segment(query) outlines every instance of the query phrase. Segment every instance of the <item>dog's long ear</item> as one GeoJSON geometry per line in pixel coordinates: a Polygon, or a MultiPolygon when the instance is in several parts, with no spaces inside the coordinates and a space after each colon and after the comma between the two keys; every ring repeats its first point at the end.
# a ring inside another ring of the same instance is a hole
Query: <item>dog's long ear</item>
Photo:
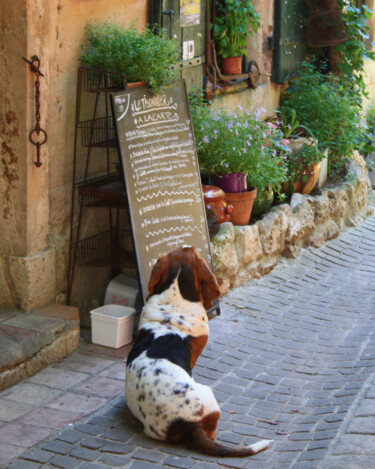
{"type": "Polygon", "coordinates": [[[206,310],[209,310],[213,305],[213,301],[220,296],[220,289],[216,279],[214,275],[203,258],[199,258],[199,271],[200,287],[202,295],[203,304],[206,310]]]}
{"type": "Polygon", "coordinates": [[[164,255],[159,258],[157,262],[154,266],[151,272],[150,279],[148,285],[148,290],[149,294],[148,298],[153,295],[155,290],[159,284],[165,282],[168,273],[169,263],[168,255],[164,255]]]}

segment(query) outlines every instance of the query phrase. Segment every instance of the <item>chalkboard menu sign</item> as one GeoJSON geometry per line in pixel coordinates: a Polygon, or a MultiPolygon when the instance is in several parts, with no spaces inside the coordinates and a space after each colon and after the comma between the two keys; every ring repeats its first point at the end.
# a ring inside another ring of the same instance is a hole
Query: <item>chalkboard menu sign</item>
{"type": "Polygon", "coordinates": [[[155,94],[150,88],[144,87],[119,92],[112,94],[112,106],[129,205],[130,214],[143,298],[147,298],[147,287],[152,267],[160,256],[179,246],[190,245],[198,249],[205,260],[212,268],[212,260],[198,165],[186,90],[185,82],[181,79],[163,94],[155,94]]]}

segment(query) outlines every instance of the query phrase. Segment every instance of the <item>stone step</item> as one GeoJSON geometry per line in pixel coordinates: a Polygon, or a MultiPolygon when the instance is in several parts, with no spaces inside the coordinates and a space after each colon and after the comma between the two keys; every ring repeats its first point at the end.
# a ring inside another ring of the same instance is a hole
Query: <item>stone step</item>
{"type": "Polygon", "coordinates": [[[0,391],[35,373],[42,368],[55,362],[73,352],[79,346],[80,332],[78,308],[57,304],[53,304],[44,308],[30,312],[12,311],[0,311],[0,391]]]}

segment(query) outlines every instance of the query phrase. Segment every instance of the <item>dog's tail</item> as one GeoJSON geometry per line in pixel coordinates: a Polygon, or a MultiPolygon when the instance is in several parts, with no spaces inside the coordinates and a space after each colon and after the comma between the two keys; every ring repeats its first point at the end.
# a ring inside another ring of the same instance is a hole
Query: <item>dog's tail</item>
{"type": "Polygon", "coordinates": [[[192,448],[200,451],[203,453],[214,456],[223,457],[242,457],[255,455],[267,449],[272,440],[262,440],[249,446],[232,447],[221,444],[209,438],[199,424],[195,422],[185,422],[185,426],[181,440],[192,448]]]}

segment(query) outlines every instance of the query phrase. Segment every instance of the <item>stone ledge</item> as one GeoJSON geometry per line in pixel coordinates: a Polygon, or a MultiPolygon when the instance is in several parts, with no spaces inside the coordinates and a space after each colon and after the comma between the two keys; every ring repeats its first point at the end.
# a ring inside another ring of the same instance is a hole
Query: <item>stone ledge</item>
{"type": "Polygon", "coordinates": [[[0,390],[5,388],[35,373],[42,368],[53,363],[71,353],[79,346],[80,334],[78,308],[55,304],[34,312],[0,312],[0,390]]]}
{"type": "Polygon", "coordinates": [[[369,214],[368,197],[371,190],[371,186],[364,160],[356,151],[349,165],[347,175],[343,183],[333,188],[322,189],[319,195],[313,196],[309,195],[293,194],[289,204],[283,204],[272,209],[253,225],[241,226],[235,226],[231,223],[223,223],[218,234],[211,239],[211,245],[216,276],[220,285],[221,293],[225,294],[233,287],[239,286],[251,278],[258,278],[273,269],[281,256],[291,258],[297,257],[300,253],[302,248],[307,246],[320,247],[328,240],[337,237],[345,227],[359,225],[369,214]]]}

